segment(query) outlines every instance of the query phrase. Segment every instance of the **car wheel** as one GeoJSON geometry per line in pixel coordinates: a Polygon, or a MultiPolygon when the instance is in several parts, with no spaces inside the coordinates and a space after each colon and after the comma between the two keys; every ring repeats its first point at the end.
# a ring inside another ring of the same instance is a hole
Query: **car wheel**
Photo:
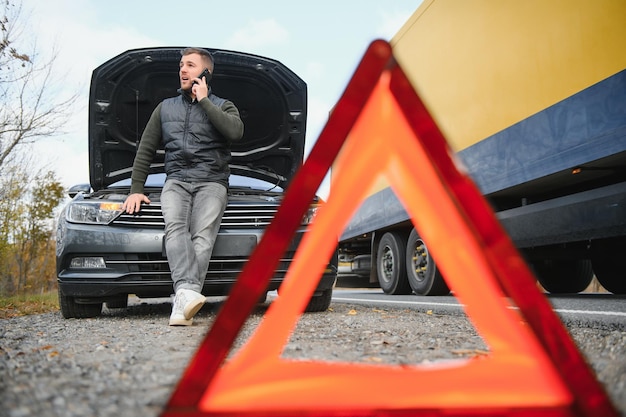
{"type": "Polygon", "coordinates": [[[62,315],[65,318],[87,318],[99,316],[102,310],[102,303],[87,304],[77,303],[74,297],[69,296],[65,296],[59,287],[58,292],[59,303],[62,315]]]}
{"type": "Polygon", "coordinates": [[[553,294],[577,293],[586,289],[593,279],[593,272],[591,263],[588,259],[570,260],[561,260],[547,259],[549,260],[536,261],[532,263],[532,267],[539,282],[545,290],[553,294]]]}
{"type": "Polygon", "coordinates": [[[125,295],[123,296],[114,298],[107,301],[106,302],[106,307],[110,309],[122,309],[127,308],[128,304],[128,297],[129,296],[125,295]]]}
{"type": "Polygon", "coordinates": [[[406,255],[406,244],[405,235],[397,232],[387,232],[382,237],[379,243],[377,252],[376,265],[379,284],[382,290],[387,294],[411,294],[411,289],[407,277],[405,261],[406,255]]]}
{"type": "Polygon", "coordinates": [[[414,228],[410,234],[407,242],[406,251],[406,260],[407,276],[410,286],[415,293],[421,295],[447,295],[450,291],[445,281],[441,275],[426,245],[420,237],[414,228]]]}
{"type": "Polygon", "coordinates": [[[312,296],[305,310],[307,312],[319,312],[326,311],[330,305],[332,297],[332,288],[322,291],[322,295],[316,295],[312,296]]]}

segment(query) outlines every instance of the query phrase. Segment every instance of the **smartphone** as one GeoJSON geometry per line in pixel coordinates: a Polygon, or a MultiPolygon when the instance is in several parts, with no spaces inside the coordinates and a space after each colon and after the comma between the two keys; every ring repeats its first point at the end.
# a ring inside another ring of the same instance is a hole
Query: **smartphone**
{"type": "MultiPolygon", "coordinates": [[[[206,78],[206,82],[208,86],[210,82],[212,77],[212,76],[208,69],[206,67],[201,74],[196,78],[198,78],[202,79],[204,77],[206,78]]],[[[198,83],[194,79],[193,83],[196,84],[198,83]]]]}

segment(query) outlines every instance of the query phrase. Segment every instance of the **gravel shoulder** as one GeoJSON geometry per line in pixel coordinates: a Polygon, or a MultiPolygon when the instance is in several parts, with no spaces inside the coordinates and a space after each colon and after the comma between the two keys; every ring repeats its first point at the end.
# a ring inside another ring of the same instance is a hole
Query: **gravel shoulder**
{"type": "MultiPolygon", "coordinates": [[[[168,327],[167,322],[172,307],[166,298],[157,303],[134,299],[127,310],[105,310],[104,315],[96,319],[66,320],[58,312],[0,320],[0,416],[19,417],[23,416],[60,417],[89,416],[155,416],[159,414],[218,311],[223,298],[211,298],[196,317],[192,327],[168,327]]],[[[487,354],[488,349],[465,316],[440,314],[401,309],[387,309],[338,303],[333,303],[327,312],[311,313],[303,315],[282,354],[287,358],[391,364],[422,364],[487,354]]],[[[589,362],[620,412],[626,416],[626,332],[623,326],[612,326],[566,323],[571,335],[589,362]]],[[[244,342],[262,318],[268,304],[258,307],[247,323],[236,346],[244,342]]]]}

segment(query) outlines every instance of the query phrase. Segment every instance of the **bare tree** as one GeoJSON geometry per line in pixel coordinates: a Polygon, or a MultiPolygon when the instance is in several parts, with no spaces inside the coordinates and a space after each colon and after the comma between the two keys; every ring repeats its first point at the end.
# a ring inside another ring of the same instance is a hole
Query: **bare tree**
{"type": "Polygon", "coordinates": [[[41,139],[61,133],[72,112],[72,106],[77,94],[65,93],[61,88],[63,79],[56,77],[53,67],[58,53],[54,50],[44,58],[38,51],[36,40],[30,37],[29,17],[23,15],[19,0],[2,0],[0,24],[0,296],[37,289],[48,289],[54,281],[54,248],[51,228],[54,211],[61,201],[63,189],[54,172],[43,171],[33,163],[30,152],[32,145],[41,139]]]}
{"type": "Polygon", "coordinates": [[[5,0],[3,14],[0,24],[1,35],[0,44],[0,175],[2,175],[3,169],[20,145],[32,143],[38,139],[51,136],[59,133],[71,114],[70,104],[76,99],[76,93],[67,98],[60,98],[56,93],[61,82],[54,77],[54,63],[58,54],[54,51],[50,57],[40,62],[35,41],[26,37],[23,29],[28,28],[27,19],[23,18],[21,5],[5,0]]]}

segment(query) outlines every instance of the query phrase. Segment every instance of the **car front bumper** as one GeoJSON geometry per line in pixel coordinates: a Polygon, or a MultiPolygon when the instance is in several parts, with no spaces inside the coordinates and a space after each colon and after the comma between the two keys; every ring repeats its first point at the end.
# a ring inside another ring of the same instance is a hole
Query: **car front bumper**
{"type": "MultiPolygon", "coordinates": [[[[57,244],[57,272],[59,288],[64,295],[74,297],[81,302],[97,302],[129,294],[134,294],[140,297],[165,297],[173,293],[173,285],[163,243],[164,233],[162,229],[113,227],[76,224],[64,222],[59,228],[60,239],[57,244]],[[102,258],[104,267],[100,268],[76,268],[71,266],[73,258],[102,258]]],[[[206,295],[227,295],[262,236],[262,229],[239,229],[237,230],[221,230],[217,238],[202,292],[206,295]]],[[[268,286],[268,291],[277,289],[287,273],[304,230],[299,231],[289,247],[282,257],[268,286]]],[[[337,254],[335,253],[319,282],[316,292],[320,292],[333,287],[336,279],[337,267],[337,254]]]]}

